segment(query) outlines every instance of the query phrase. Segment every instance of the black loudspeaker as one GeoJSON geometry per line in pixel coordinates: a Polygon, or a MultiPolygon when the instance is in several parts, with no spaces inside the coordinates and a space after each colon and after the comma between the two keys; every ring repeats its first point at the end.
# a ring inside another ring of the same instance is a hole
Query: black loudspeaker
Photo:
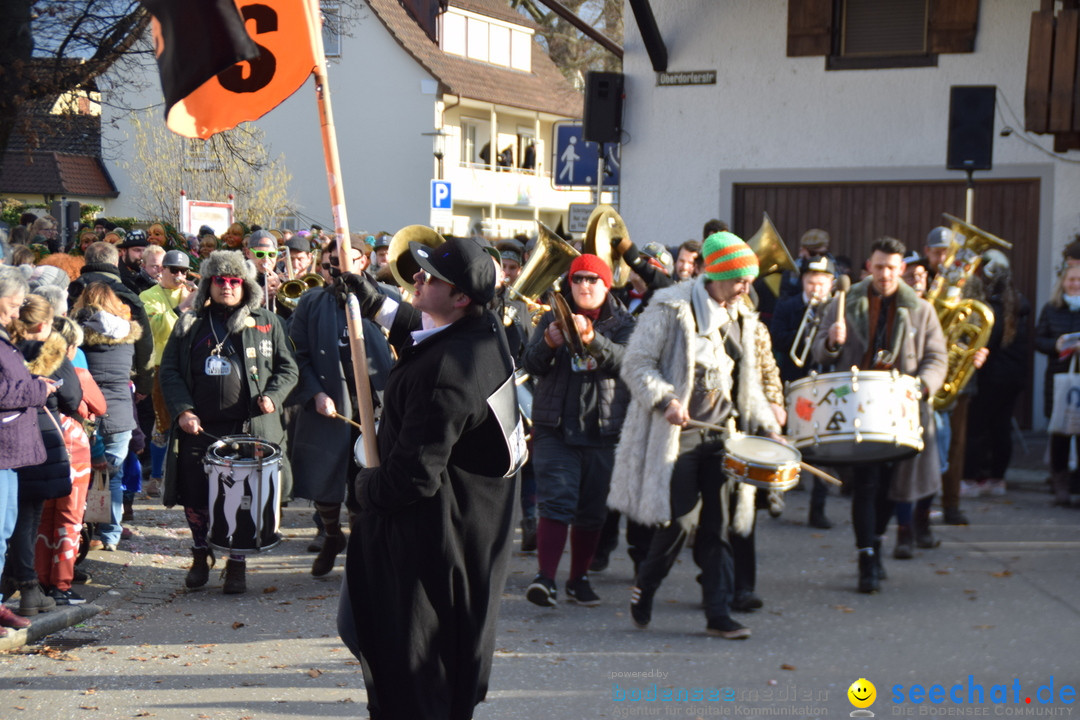
{"type": "Polygon", "coordinates": [[[947,152],[947,170],[990,170],[992,166],[996,86],[952,86],[950,96],[949,129],[947,152]]]}
{"type": "Polygon", "coordinates": [[[621,133],[623,78],[622,73],[598,72],[589,71],[586,75],[586,90],[584,110],[583,136],[585,140],[602,143],[619,142],[621,133]]]}

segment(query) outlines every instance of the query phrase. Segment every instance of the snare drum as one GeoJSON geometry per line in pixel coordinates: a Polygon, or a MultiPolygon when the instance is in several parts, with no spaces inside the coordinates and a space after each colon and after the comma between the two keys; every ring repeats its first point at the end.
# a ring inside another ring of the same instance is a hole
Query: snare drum
{"type": "Polygon", "coordinates": [[[850,371],[812,375],[790,383],[787,394],[788,436],[807,458],[833,465],[901,460],[920,452],[924,446],[920,416],[920,384],[917,378],[894,371],[861,371],[854,368],[850,371]]]}
{"type": "Polygon", "coordinates": [[[785,491],[794,487],[799,482],[801,455],[798,450],[778,441],[767,438],[741,435],[734,435],[725,442],[724,471],[731,479],[765,489],[785,491]]]}
{"type": "Polygon", "coordinates": [[[279,474],[281,455],[279,446],[251,436],[238,435],[225,437],[208,448],[204,461],[204,468],[209,478],[209,505],[210,511],[209,544],[214,548],[228,553],[249,554],[272,548],[282,540],[278,531],[280,520],[280,481],[279,474]]]}

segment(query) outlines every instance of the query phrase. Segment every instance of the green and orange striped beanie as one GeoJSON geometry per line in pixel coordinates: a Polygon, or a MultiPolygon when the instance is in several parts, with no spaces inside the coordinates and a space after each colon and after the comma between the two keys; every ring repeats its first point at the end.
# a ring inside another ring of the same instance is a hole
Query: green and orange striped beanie
{"type": "Polygon", "coordinates": [[[759,263],[755,254],[745,242],[730,232],[722,231],[713,234],[706,238],[702,251],[705,275],[710,280],[724,280],[748,277],[757,278],[759,271],[759,263]]]}

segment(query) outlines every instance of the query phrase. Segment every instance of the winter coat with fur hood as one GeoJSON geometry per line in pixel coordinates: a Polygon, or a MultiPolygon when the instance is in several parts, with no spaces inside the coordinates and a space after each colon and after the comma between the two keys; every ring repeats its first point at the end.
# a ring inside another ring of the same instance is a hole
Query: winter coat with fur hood
{"type": "MultiPolygon", "coordinates": [[[[703,277],[656,292],[638,322],[623,358],[622,376],[631,390],[631,401],[616,452],[608,506],[643,524],[656,525],[671,521],[670,494],[671,474],[678,454],[680,427],[668,423],[660,406],[666,398],[677,397],[685,407],[689,401],[694,378],[697,326],[691,298],[695,285],[705,282],[703,277]]],[[[762,386],[762,355],[769,348],[767,331],[753,311],[741,301],[737,307],[743,347],[746,351],[738,362],[738,383],[735,398],[739,429],[746,433],[780,432],[779,426],[762,386]]],[[[745,535],[752,526],[755,487],[744,483],[741,488],[734,530],[745,535]]]]}
{"type": "Polygon", "coordinates": [[[63,382],[56,392],[49,396],[44,407],[38,409],[38,425],[46,450],[46,460],[39,464],[18,469],[20,497],[42,500],[62,497],[71,492],[71,479],[70,460],[60,426],[62,419],[60,413],[75,415],[82,400],[82,391],[74,367],[67,357],[67,343],[59,334],[53,333],[45,341],[23,340],[17,344],[32,374],[63,382]]]}
{"type": "MultiPolygon", "coordinates": [[[[203,326],[209,312],[210,284],[213,276],[233,276],[243,278],[244,298],[226,322],[230,336],[240,336],[246,370],[244,379],[250,400],[250,434],[280,446],[283,458],[287,456],[281,411],[298,378],[298,367],[281,319],[262,306],[263,292],[256,281],[254,269],[238,251],[214,251],[200,266],[202,278],[192,307],[199,309],[181,314],[163,353],[159,378],[173,422],[166,461],[162,504],[170,508],[180,500],[179,483],[186,481],[177,477],[177,457],[181,433],[177,419],[183,412],[195,409],[192,388],[196,378],[202,376],[202,370],[192,367],[191,359],[198,328],[203,326]],[[264,394],[274,403],[275,412],[260,415],[254,400],[264,394]]],[[[288,462],[283,459],[280,466],[280,497],[291,497],[292,477],[288,462]]]]}
{"type": "Polygon", "coordinates": [[[144,306],[137,294],[133,292],[123,283],[117,266],[101,263],[90,263],[82,268],[80,276],[68,286],[69,307],[72,307],[85,288],[92,282],[99,282],[108,286],[129,309],[132,322],[140,326],[140,334],[135,338],[132,367],[137,392],[144,395],[150,395],[153,377],[152,359],[154,347],[152,333],[144,306]]]}
{"type": "Polygon", "coordinates": [[[141,325],[118,317],[98,308],[86,307],[77,311],[74,319],[82,326],[84,333],[83,349],[89,369],[106,400],[106,412],[98,418],[98,428],[104,434],[113,434],[133,430],[136,426],[133,400],[130,389],[135,355],[135,344],[142,336],[141,325]]]}

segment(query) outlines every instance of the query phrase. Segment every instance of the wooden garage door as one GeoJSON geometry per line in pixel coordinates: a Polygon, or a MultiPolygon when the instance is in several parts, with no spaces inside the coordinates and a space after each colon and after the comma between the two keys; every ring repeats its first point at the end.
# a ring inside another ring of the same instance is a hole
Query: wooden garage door
{"type": "MultiPolygon", "coordinates": [[[[834,256],[846,255],[857,268],[866,260],[866,249],[872,240],[887,235],[900,239],[913,251],[922,251],[926,235],[931,228],[944,223],[942,212],[963,218],[965,213],[965,184],[962,180],[948,182],[741,184],[734,187],[732,229],[747,239],[759,228],[763,212],[767,212],[792,254],[796,254],[799,237],[808,228],[826,229],[832,237],[831,251],[834,256]]],[[[1014,244],[1010,253],[1016,286],[1032,302],[1036,286],[1040,188],[1039,179],[980,180],[975,186],[974,225],[1014,244]]],[[[1020,401],[1017,416],[1024,427],[1030,427],[1030,381],[1029,390],[1020,401]]],[[[1030,322],[1032,329],[1039,308],[1033,307],[1030,322]]]]}

